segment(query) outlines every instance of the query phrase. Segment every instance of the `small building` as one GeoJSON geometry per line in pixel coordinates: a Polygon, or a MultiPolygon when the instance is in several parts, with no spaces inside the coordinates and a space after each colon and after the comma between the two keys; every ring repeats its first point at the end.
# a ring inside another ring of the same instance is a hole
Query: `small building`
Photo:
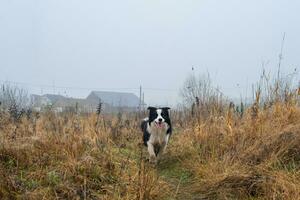
{"type": "Polygon", "coordinates": [[[132,93],[116,92],[96,91],[92,91],[87,97],[86,99],[72,98],[67,97],[60,95],[47,94],[43,95],[31,95],[32,105],[35,111],[42,111],[46,108],[50,108],[56,112],[70,111],[83,112],[95,112],[100,102],[102,103],[102,111],[105,113],[109,113],[121,111],[137,111],[140,105],[140,99],[136,95],[132,93]]]}
{"type": "Polygon", "coordinates": [[[103,108],[104,112],[115,112],[121,109],[123,110],[121,111],[134,111],[138,110],[140,103],[140,99],[133,93],[116,92],[100,91],[92,91],[88,96],[86,99],[89,104],[93,105],[96,110],[98,103],[101,102],[105,105],[104,106],[103,108]]]}
{"type": "Polygon", "coordinates": [[[31,95],[31,98],[33,109],[37,111],[43,111],[43,110],[51,108],[54,112],[73,111],[84,112],[91,112],[92,110],[86,103],[85,99],[73,98],[66,97],[61,95],[46,94],[44,95],[31,95]]]}

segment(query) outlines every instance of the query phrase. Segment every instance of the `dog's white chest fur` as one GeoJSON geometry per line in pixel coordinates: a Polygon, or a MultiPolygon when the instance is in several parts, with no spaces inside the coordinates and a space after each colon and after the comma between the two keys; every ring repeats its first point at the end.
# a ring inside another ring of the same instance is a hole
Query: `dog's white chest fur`
{"type": "Polygon", "coordinates": [[[166,135],[167,127],[165,128],[158,128],[154,125],[150,126],[149,126],[148,130],[151,135],[150,136],[149,142],[151,142],[153,144],[160,144],[165,143],[167,139],[166,135]]]}
{"type": "Polygon", "coordinates": [[[150,142],[152,144],[166,144],[168,141],[168,135],[166,133],[167,129],[169,128],[167,124],[165,124],[165,127],[161,128],[158,127],[154,124],[149,125],[148,123],[147,131],[151,134],[148,142],[150,142]]]}

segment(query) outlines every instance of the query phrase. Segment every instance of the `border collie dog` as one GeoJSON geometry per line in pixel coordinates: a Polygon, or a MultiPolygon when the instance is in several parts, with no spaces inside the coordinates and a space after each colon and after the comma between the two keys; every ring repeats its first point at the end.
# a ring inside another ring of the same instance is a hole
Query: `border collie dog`
{"type": "Polygon", "coordinates": [[[143,137],[144,145],[147,146],[149,154],[149,159],[150,163],[155,164],[156,164],[161,155],[163,154],[166,148],[169,138],[172,133],[172,128],[170,119],[169,114],[169,107],[155,108],[157,107],[148,107],[149,113],[149,117],[145,118],[142,122],[141,126],[143,133],[143,137]]]}

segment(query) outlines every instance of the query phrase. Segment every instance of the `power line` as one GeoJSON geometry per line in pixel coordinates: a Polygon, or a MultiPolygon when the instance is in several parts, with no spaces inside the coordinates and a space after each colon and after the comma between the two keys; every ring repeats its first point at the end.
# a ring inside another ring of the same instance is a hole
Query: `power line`
{"type": "MultiPolygon", "coordinates": [[[[121,87],[117,88],[109,87],[83,87],[69,86],[55,85],[55,89],[74,90],[83,90],[90,91],[99,90],[103,90],[110,91],[108,90],[115,91],[132,91],[139,92],[140,88],[139,87],[133,88],[135,87],[121,87]]],[[[25,85],[33,87],[41,88],[42,91],[43,89],[44,88],[53,89],[54,87],[54,85],[46,84],[38,84],[26,82],[12,81],[8,81],[0,80],[0,82],[5,83],[13,84],[16,85],[20,85],[24,86],[25,85]]],[[[178,93],[180,90],[181,89],[163,88],[143,87],[144,92],[145,91],[152,92],[167,92],[172,93],[170,92],[176,93],[174,92],[178,93]]],[[[239,89],[245,89],[248,87],[246,86],[239,85],[235,87],[222,87],[218,88],[218,90],[239,89]]]]}
{"type": "MultiPolygon", "coordinates": [[[[109,89],[113,90],[116,89],[121,90],[125,90],[138,89],[136,88],[102,88],[82,87],[66,86],[61,86],[55,85],[55,88],[63,89],[67,89],[82,90],[98,90],[96,89],[102,90],[109,89]]],[[[53,85],[41,84],[37,84],[25,82],[6,81],[0,80],[0,82],[4,83],[8,83],[20,85],[27,85],[36,87],[40,87],[53,89],[54,86],[53,85]]]]}
{"type": "MultiPolygon", "coordinates": [[[[94,87],[81,87],[69,86],[55,85],[55,89],[61,89],[80,90],[90,90],[88,91],[95,90],[132,90],[139,91],[140,88],[139,87],[135,88],[131,87],[133,88],[127,87],[129,88],[116,88],[102,87],[96,88],[98,87],[92,88],[94,87]]],[[[53,89],[54,87],[54,85],[42,84],[38,84],[25,82],[9,81],[0,80],[0,82],[4,83],[8,83],[18,85],[24,85],[41,88],[46,88],[53,89]]],[[[143,88],[143,90],[153,91],[176,92],[174,91],[178,92],[180,90],[176,89],[160,88],[143,88]]]]}

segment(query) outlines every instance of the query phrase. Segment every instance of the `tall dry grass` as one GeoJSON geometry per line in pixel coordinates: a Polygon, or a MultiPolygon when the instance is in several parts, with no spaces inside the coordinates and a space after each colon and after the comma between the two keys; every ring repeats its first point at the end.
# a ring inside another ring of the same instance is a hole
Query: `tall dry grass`
{"type": "Polygon", "coordinates": [[[34,113],[28,116],[24,116],[18,121],[12,120],[8,113],[1,111],[0,126],[0,199],[135,199],[281,199],[300,199],[300,125],[299,90],[285,90],[286,98],[271,98],[273,102],[267,101],[262,101],[262,90],[257,90],[255,102],[241,113],[232,104],[224,106],[217,112],[206,112],[202,115],[192,116],[190,110],[172,112],[174,131],[165,155],[157,166],[153,167],[148,164],[146,150],[141,144],[141,133],[139,129],[139,114],[120,114],[116,116],[83,115],[73,113],[63,114],[57,114],[50,112],[38,114],[34,113]]]}
{"type": "Polygon", "coordinates": [[[106,119],[108,127],[104,128],[103,123],[99,126],[97,122],[97,115],[85,116],[84,117],[75,115],[60,116],[53,113],[47,113],[34,120],[25,118],[17,125],[6,116],[1,115],[0,169],[0,199],[7,199],[150,199],[154,197],[164,197],[163,191],[168,191],[168,186],[160,177],[156,175],[155,170],[149,170],[140,148],[140,133],[137,125],[137,121],[131,120],[118,121],[118,119],[113,117],[106,119]]]}

